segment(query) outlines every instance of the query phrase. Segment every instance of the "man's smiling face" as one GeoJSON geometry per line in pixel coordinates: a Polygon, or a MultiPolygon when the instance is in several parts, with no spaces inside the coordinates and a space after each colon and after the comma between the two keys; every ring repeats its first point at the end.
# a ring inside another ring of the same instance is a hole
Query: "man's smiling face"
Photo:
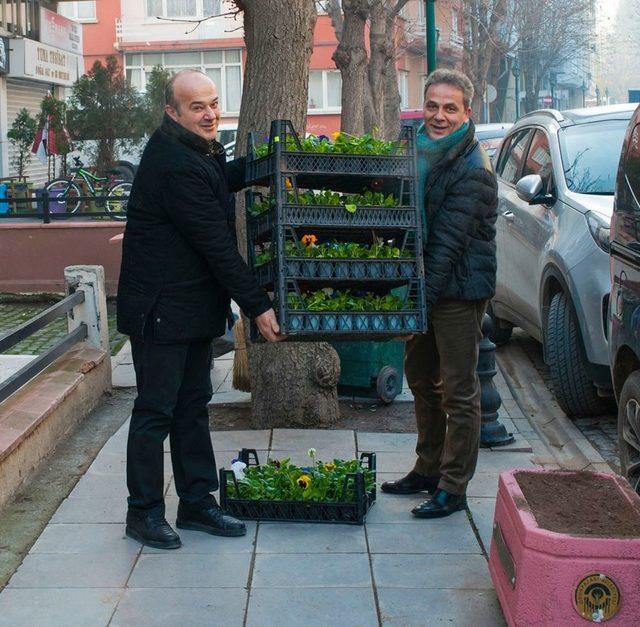
{"type": "Polygon", "coordinates": [[[437,83],[429,87],[425,95],[424,112],[425,129],[431,139],[440,139],[458,130],[464,123],[468,121],[471,114],[471,107],[465,106],[463,91],[455,86],[444,83],[437,83]]]}
{"type": "Polygon", "coordinates": [[[173,120],[188,130],[209,141],[215,140],[220,117],[219,99],[216,87],[212,80],[205,75],[195,72],[190,72],[176,78],[173,88],[173,92],[177,108],[166,104],[165,111],[173,120]]]}

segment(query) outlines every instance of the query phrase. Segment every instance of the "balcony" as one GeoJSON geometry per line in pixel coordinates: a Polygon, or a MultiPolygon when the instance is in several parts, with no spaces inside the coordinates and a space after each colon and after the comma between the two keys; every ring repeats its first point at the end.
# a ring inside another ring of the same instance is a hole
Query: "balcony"
{"type": "Polygon", "coordinates": [[[170,21],[156,18],[132,17],[123,16],[122,18],[116,18],[116,35],[117,43],[122,45],[142,43],[146,45],[156,42],[191,42],[216,39],[235,39],[243,37],[243,30],[240,23],[227,16],[220,16],[209,19],[199,24],[186,22],[170,21]]]}
{"type": "Polygon", "coordinates": [[[39,40],[39,14],[40,4],[39,0],[14,0],[10,2],[3,0],[0,4],[0,34],[25,37],[35,40],[39,40]]]}

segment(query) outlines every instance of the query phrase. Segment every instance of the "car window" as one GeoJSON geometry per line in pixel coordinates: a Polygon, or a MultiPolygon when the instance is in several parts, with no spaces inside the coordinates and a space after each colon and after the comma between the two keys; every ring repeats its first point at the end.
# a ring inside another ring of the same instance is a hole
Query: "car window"
{"type": "Polygon", "coordinates": [[[525,129],[518,132],[511,137],[509,143],[501,154],[497,170],[498,174],[503,181],[514,184],[517,182],[524,155],[524,151],[531,133],[531,129],[525,129]]]}
{"type": "Polygon", "coordinates": [[[613,195],[622,146],[629,120],[607,120],[597,122],[578,124],[563,129],[559,134],[564,173],[568,189],[574,192],[588,194],[613,195]]]}
{"type": "Polygon", "coordinates": [[[634,210],[640,213],[640,124],[637,124],[632,131],[626,155],[625,155],[623,171],[626,182],[634,198],[635,202],[634,210]]]}
{"type": "Polygon", "coordinates": [[[527,153],[521,176],[536,174],[540,175],[543,181],[545,190],[549,189],[552,173],[552,164],[548,137],[544,131],[537,129],[534,134],[527,153]]]}

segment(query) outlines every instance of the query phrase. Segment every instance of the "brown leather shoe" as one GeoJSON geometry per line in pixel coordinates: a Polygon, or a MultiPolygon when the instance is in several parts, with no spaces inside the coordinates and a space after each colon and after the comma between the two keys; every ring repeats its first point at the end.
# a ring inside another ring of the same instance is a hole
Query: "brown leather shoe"
{"type": "Polygon", "coordinates": [[[381,490],[386,493],[404,495],[418,493],[424,491],[431,493],[436,491],[440,477],[440,475],[430,476],[423,476],[412,470],[404,477],[398,480],[384,482],[381,486],[381,490]]]}

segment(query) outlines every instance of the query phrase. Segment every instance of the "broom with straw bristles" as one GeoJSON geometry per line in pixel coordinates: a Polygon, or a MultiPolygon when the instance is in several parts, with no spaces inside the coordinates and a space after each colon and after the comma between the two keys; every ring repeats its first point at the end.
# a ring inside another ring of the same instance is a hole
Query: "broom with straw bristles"
{"type": "Polygon", "coordinates": [[[235,348],[233,366],[233,372],[232,385],[234,389],[245,392],[251,392],[251,387],[247,347],[243,319],[242,314],[233,325],[233,333],[235,348]]]}

